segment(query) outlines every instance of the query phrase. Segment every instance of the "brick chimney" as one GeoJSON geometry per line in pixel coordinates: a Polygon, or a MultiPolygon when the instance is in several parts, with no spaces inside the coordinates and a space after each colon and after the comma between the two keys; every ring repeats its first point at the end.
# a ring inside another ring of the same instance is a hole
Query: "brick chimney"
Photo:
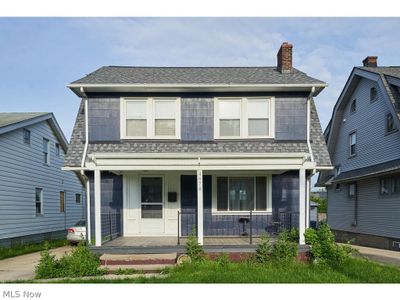
{"type": "Polygon", "coordinates": [[[363,61],[364,68],[365,67],[377,67],[378,65],[377,66],[377,61],[378,57],[376,56],[367,56],[363,61]]]}
{"type": "Polygon", "coordinates": [[[278,52],[277,57],[277,69],[282,73],[290,73],[292,70],[292,51],[293,45],[288,43],[289,42],[284,42],[281,46],[278,52]]]}

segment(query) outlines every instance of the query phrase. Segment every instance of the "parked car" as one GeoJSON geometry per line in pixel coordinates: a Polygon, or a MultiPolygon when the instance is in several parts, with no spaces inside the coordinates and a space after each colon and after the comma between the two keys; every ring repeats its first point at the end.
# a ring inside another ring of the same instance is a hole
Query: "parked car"
{"type": "Polygon", "coordinates": [[[70,243],[75,244],[80,243],[78,242],[85,241],[86,239],[86,222],[85,220],[81,220],[74,225],[74,226],[67,229],[67,239],[70,243]]]}

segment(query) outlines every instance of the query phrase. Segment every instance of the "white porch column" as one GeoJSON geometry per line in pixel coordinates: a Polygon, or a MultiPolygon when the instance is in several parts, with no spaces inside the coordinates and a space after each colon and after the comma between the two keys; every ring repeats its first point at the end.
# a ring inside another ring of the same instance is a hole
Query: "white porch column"
{"type": "Polygon", "coordinates": [[[203,171],[201,170],[197,170],[197,225],[198,223],[197,229],[198,243],[203,246],[203,171]]]}
{"type": "Polygon", "coordinates": [[[306,194],[306,178],[305,169],[300,169],[299,172],[299,242],[300,246],[305,244],[305,240],[304,236],[306,225],[306,194]]]}
{"type": "Polygon", "coordinates": [[[311,180],[311,176],[308,176],[306,180],[306,222],[305,227],[306,229],[309,228],[310,224],[310,194],[311,180]]]}
{"type": "Polygon", "coordinates": [[[89,246],[91,243],[91,208],[90,189],[90,183],[89,178],[86,183],[86,206],[87,204],[86,213],[87,233],[87,239],[89,246]]]}
{"type": "Polygon", "coordinates": [[[101,174],[100,170],[95,170],[94,173],[94,199],[95,221],[95,246],[101,246],[102,242],[101,225],[101,174]]]}

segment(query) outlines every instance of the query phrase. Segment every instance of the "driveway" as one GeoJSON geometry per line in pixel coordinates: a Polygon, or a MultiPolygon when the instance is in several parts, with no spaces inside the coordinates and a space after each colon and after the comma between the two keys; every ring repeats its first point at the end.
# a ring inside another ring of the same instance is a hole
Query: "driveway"
{"type": "MultiPolygon", "coordinates": [[[[9,281],[22,280],[26,280],[33,279],[35,275],[35,267],[38,263],[40,259],[40,252],[33,253],[10,258],[0,260],[0,282],[9,281]]],[[[72,250],[72,246],[65,246],[53,249],[50,252],[58,258],[62,256],[63,254],[72,250]]]]}
{"type": "Polygon", "coordinates": [[[400,252],[398,251],[394,251],[375,248],[366,247],[354,245],[351,246],[356,249],[360,252],[361,256],[362,255],[369,258],[369,259],[382,263],[390,264],[400,266],[400,252]]]}

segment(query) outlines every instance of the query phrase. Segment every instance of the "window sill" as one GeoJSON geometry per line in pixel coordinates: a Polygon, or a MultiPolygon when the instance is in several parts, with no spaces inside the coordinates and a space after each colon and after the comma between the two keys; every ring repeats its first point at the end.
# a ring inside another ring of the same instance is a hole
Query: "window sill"
{"type": "Polygon", "coordinates": [[[398,129],[394,129],[394,130],[388,132],[388,131],[385,132],[385,136],[388,136],[396,132],[398,132],[398,129]]]}
{"type": "Polygon", "coordinates": [[[268,140],[274,139],[274,136],[258,136],[260,137],[254,136],[241,137],[235,136],[231,136],[227,137],[214,137],[214,140],[231,140],[235,141],[240,140],[259,140],[266,139],[264,140],[270,139],[268,140]]]}
{"type": "MultiPolygon", "coordinates": [[[[238,215],[236,216],[242,215],[247,216],[245,215],[250,215],[250,212],[248,211],[212,211],[212,215],[238,215]]],[[[269,210],[265,211],[252,211],[252,215],[270,215],[272,214],[272,210],[269,210]]]]}
{"type": "Polygon", "coordinates": [[[121,140],[130,140],[141,141],[145,141],[158,140],[156,141],[163,140],[178,140],[182,139],[179,137],[173,136],[175,137],[170,137],[164,136],[166,137],[120,137],[121,140]]]}

